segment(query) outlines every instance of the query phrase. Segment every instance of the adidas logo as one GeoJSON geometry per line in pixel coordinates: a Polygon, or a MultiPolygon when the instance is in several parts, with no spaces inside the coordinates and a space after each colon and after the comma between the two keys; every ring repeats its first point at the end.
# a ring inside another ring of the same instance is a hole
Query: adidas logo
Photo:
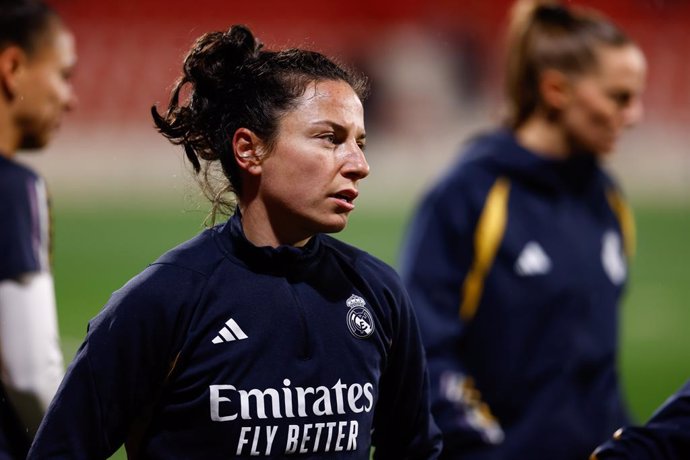
{"type": "Polygon", "coordinates": [[[238,340],[243,340],[248,338],[248,337],[236,322],[231,318],[226,321],[225,325],[218,333],[218,334],[212,341],[213,344],[218,344],[238,340]]]}
{"type": "Polygon", "coordinates": [[[531,241],[526,244],[515,263],[515,272],[521,276],[531,276],[549,273],[551,269],[551,261],[543,249],[537,242],[531,241]]]}

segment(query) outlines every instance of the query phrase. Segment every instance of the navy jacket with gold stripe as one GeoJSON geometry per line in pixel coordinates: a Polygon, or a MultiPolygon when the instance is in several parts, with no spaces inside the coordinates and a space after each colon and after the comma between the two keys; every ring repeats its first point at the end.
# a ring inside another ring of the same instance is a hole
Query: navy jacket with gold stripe
{"type": "Polygon", "coordinates": [[[617,377],[618,305],[627,277],[627,261],[634,245],[632,217],[616,186],[590,155],[562,161],[547,160],[519,146],[511,132],[497,131],[473,141],[458,161],[425,196],[409,228],[401,259],[401,272],[417,312],[429,362],[434,417],[444,433],[445,458],[480,459],[582,459],[628,420],[617,377]]]}

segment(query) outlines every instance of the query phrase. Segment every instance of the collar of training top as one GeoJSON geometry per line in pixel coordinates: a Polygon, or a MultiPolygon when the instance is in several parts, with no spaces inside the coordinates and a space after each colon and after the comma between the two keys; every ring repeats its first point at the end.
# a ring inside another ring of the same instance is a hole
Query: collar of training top
{"type": "Polygon", "coordinates": [[[303,247],[296,247],[288,245],[283,245],[276,247],[265,246],[259,247],[251,243],[246,237],[242,227],[241,214],[238,209],[235,214],[221,227],[220,232],[224,236],[223,240],[229,239],[231,244],[230,252],[237,258],[251,269],[267,273],[291,277],[303,274],[316,266],[322,251],[321,235],[317,234],[303,247]]]}
{"type": "Polygon", "coordinates": [[[513,133],[507,130],[499,130],[492,138],[486,139],[490,143],[495,143],[495,151],[501,152],[493,157],[499,168],[509,170],[523,179],[543,186],[555,191],[576,191],[588,188],[592,182],[597,180],[600,170],[597,158],[590,154],[576,154],[566,159],[556,159],[542,157],[523,147],[518,143],[513,133]]]}

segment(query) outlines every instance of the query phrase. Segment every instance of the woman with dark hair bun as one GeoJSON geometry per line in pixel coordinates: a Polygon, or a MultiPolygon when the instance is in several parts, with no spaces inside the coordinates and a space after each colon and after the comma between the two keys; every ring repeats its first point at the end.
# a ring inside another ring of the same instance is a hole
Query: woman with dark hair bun
{"type": "Polygon", "coordinates": [[[183,75],[174,88],[166,113],[151,109],[157,129],[173,143],[182,145],[213,204],[212,218],[227,210],[232,217],[167,253],[114,294],[104,309],[89,325],[89,331],[38,434],[29,456],[36,459],[63,458],[107,459],[124,441],[130,458],[171,459],[287,458],[369,459],[372,445],[377,459],[436,459],[440,450],[440,434],[429,413],[426,364],[416,322],[400,280],[391,268],[368,254],[324,234],[343,230],[357,198],[359,182],[370,173],[364,154],[365,134],[362,103],[367,81],[316,52],[295,49],[266,51],[245,26],[233,26],[228,32],[209,33],[198,39],[185,59],[183,75]],[[221,171],[223,182],[213,182],[221,171]]]}
{"type": "Polygon", "coordinates": [[[429,363],[433,414],[444,435],[444,459],[581,460],[628,419],[617,371],[619,301],[627,281],[627,267],[634,248],[634,224],[619,188],[600,165],[626,128],[639,121],[646,66],[641,50],[622,30],[596,12],[563,5],[556,1],[518,0],[514,6],[508,37],[506,80],[506,117],[504,127],[472,140],[457,162],[424,197],[408,231],[401,261],[401,273],[418,316],[429,363]]]}

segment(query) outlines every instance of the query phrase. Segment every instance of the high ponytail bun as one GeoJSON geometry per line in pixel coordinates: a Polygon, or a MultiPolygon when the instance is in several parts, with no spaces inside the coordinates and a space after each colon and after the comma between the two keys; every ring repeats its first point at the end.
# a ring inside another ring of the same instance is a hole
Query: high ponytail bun
{"type": "Polygon", "coordinates": [[[559,12],[567,11],[558,0],[517,0],[513,5],[510,11],[510,21],[508,29],[508,41],[513,43],[512,38],[513,34],[523,35],[531,25],[535,18],[546,15],[555,14],[559,12]]]}
{"type": "Polygon", "coordinates": [[[229,46],[233,47],[240,51],[247,58],[255,58],[263,46],[263,45],[252,33],[246,26],[240,25],[233,25],[228,31],[223,34],[223,42],[229,46]]]}
{"type": "Polygon", "coordinates": [[[201,169],[200,160],[213,161],[220,159],[221,152],[215,146],[218,130],[209,133],[204,127],[211,123],[219,111],[226,111],[227,104],[232,104],[232,99],[237,99],[238,90],[241,90],[243,77],[241,69],[253,60],[257,59],[262,46],[249,29],[241,25],[235,25],[225,32],[213,32],[207,33],[198,38],[184,59],[183,74],[174,87],[168,109],[164,117],[159,115],[155,107],[152,107],[152,114],[155,124],[159,131],[173,143],[184,145],[186,155],[197,174],[201,169]],[[189,86],[190,97],[187,106],[179,104],[180,93],[185,86],[189,86]]]}
{"type": "Polygon", "coordinates": [[[186,58],[184,64],[184,76],[187,81],[193,84],[198,92],[205,95],[212,94],[218,94],[218,89],[223,90],[227,85],[236,83],[239,70],[249,62],[257,59],[262,45],[246,26],[234,25],[226,32],[216,32],[208,33],[199,38],[186,58]]]}

